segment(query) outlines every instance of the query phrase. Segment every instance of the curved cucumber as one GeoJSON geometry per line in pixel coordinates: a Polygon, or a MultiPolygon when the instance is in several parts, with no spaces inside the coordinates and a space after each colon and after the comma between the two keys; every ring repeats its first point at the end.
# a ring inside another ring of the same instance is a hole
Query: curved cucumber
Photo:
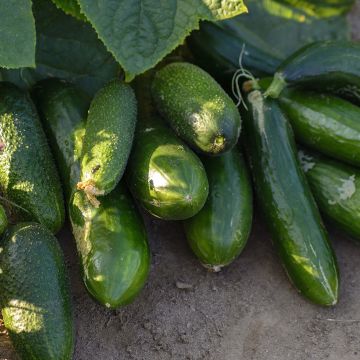
{"type": "Polygon", "coordinates": [[[327,158],[304,149],[299,150],[299,158],[307,178],[316,201],[322,213],[330,220],[347,233],[356,239],[360,241],[360,171],[358,169],[327,158]]]}
{"type": "Polygon", "coordinates": [[[47,141],[34,105],[28,95],[10,83],[0,83],[0,191],[7,200],[7,205],[12,203],[11,212],[18,220],[31,220],[39,222],[55,233],[62,227],[64,220],[64,205],[61,187],[56,168],[47,141]]]}
{"type": "Polygon", "coordinates": [[[70,205],[70,217],[75,238],[81,260],[84,282],[90,294],[103,305],[109,308],[116,308],[130,303],[144,286],[148,276],[150,265],[150,252],[144,225],[125,187],[121,183],[112,193],[102,199],[101,205],[97,208],[91,205],[82,191],[75,192],[70,205]]]}
{"type": "Polygon", "coordinates": [[[56,79],[47,79],[37,83],[34,89],[34,93],[44,129],[46,133],[53,151],[56,160],[63,185],[66,191],[66,198],[69,202],[71,194],[75,187],[80,177],[80,172],[78,162],[81,154],[81,144],[85,131],[84,126],[90,104],[90,99],[80,88],[70,83],[56,79]]]}
{"type": "Polygon", "coordinates": [[[0,264],[1,271],[0,280],[0,304],[5,326],[8,331],[15,348],[22,359],[31,360],[71,360],[74,342],[74,334],[69,284],[62,252],[56,238],[45,228],[39,224],[33,223],[21,223],[8,229],[1,241],[0,264]]]}
{"type": "Polygon", "coordinates": [[[188,242],[194,253],[205,267],[213,271],[220,271],[222,267],[230,264],[242,251],[247,241],[251,229],[253,208],[252,207],[252,194],[251,183],[247,169],[242,155],[235,148],[224,155],[213,158],[202,158],[209,181],[209,196],[204,206],[199,213],[184,222],[185,231],[188,242]]]}
{"type": "Polygon", "coordinates": [[[127,183],[132,194],[148,212],[157,217],[167,220],[182,220],[194,216],[203,206],[208,195],[208,182],[205,170],[200,160],[171,130],[161,123],[161,119],[154,118],[150,121],[138,127],[126,174],[127,183]]]}
{"type": "Polygon", "coordinates": [[[173,63],[166,66],[156,73],[152,86],[152,94],[158,109],[177,134],[195,149],[204,153],[215,155],[228,151],[238,142],[241,126],[241,121],[239,113],[235,105],[231,99],[214,79],[208,74],[197,66],[187,63],[173,63]]]}
{"type": "Polygon", "coordinates": [[[308,88],[332,92],[358,102],[360,101],[360,43],[341,41],[326,41],[313,43],[301,49],[293,55],[288,58],[276,71],[273,82],[266,92],[266,95],[277,98],[285,86],[304,86],[308,88]]]}
{"type": "Polygon", "coordinates": [[[246,117],[245,124],[246,143],[258,200],[262,208],[272,235],[273,242],[288,275],[292,282],[301,293],[310,300],[320,305],[333,305],[337,303],[339,281],[336,260],[329,242],[317,208],[297,159],[291,128],[274,100],[264,98],[260,91],[253,91],[248,96],[249,113],[246,117]]]}
{"type": "Polygon", "coordinates": [[[3,206],[0,205],[0,235],[2,235],[6,229],[8,225],[8,222],[7,215],[3,206]]]}
{"type": "Polygon", "coordinates": [[[81,180],[78,185],[78,190],[84,190],[88,197],[95,207],[100,203],[96,200],[96,196],[105,195],[112,191],[116,186],[123,175],[131,149],[135,129],[137,114],[137,102],[132,88],[128,85],[123,83],[119,80],[113,80],[102,88],[95,96],[91,104],[86,125],[81,162],[81,180]]]}

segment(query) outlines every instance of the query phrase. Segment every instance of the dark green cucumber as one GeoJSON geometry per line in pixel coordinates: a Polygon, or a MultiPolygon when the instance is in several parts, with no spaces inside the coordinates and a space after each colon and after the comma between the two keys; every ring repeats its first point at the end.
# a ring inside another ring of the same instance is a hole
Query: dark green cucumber
{"type": "Polygon", "coordinates": [[[7,215],[3,206],[0,205],[0,234],[1,236],[6,229],[8,225],[8,222],[7,215]]]}
{"type": "Polygon", "coordinates": [[[4,323],[8,331],[14,346],[21,358],[25,360],[68,360],[72,359],[74,340],[74,333],[69,284],[62,252],[56,238],[42,225],[34,223],[21,223],[8,229],[0,243],[1,248],[0,257],[0,302],[4,323]]]}
{"type": "Polygon", "coordinates": [[[259,91],[253,91],[248,96],[248,103],[249,111],[244,121],[246,145],[256,189],[257,196],[272,234],[273,242],[288,275],[295,287],[307,298],[317,304],[330,306],[337,303],[339,282],[337,264],[317,207],[303,173],[298,162],[292,131],[287,121],[276,102],[271,99],[265,99],[259,91]]]}
{"type": "Polygon", "coordinates": [[[205,170],[199,158],[163,123],[161,119],[153,117],[150,121],[139,123],[132,151],[127,168],[126,177],[128,185],[132,194],[148,212],[157,217],[167,220],[182,220],[194,216],[203,206],[208,195],[208,182],[205,170]]]}
{"type": "Polygon", "coordinates": [[[11,211],[17,221],[28,220],[39,222],[55,233],[61,228],[64,220],[64,205],[61,187],[55,164],[37,113],[34,105],[29,96],[12,84],[2,82],[0,86],[0,191],[7,200],[6,205],[11,204],[11,211]]]}
{"type": "Polygon", "coordinates": [[[231,99],[214,79],[208,74],[197,66],[187,63],[173,63],[166,66],[156,73],[152,86],[152,94],[158,109],[177,134],[198,151],[213,155],[221,154],[231,149],[238,142],[241,126],[241,121],[239,113],[235,105],[231,99]]]}
{"type": "Polygon", "coordinates": [[[321,211],[325,216],[328,219],[355,239],[360,240],[360,170],[356,168],[341,163],[305,149],[299,150],[299,158],[311,188],[312,192],[321,211]]]}
{"type": "Polygon", "coordinates": [[[222,267],[230,264],[242,251],[247,241],[251,229],[253,209],[252,204],[252,194],[251,183],[247,169],[243,157],[235,147],[234,149],[224,155],[213,158],[202,158],[206,171],[209,182],[209,196],[204,206],[199,213],[184,222],[185,231],[188,242],[194,253],[205,267],[213,271],[220,271],[222,267]]]}
{"type": "Polygon", "coordinates": [[[242,59],[242,66],[250,71],[255,76],[261,76],[274,73],[281,62],[279,58],[272,55],[270,47],[268,53],[258,48],[249,43],[237,27],[238,19],[234,18],[217,23],[205,22],[201,23],[200,31],[194,31],[188,40],[189,47],[195,57],[195,61],[204,69],[222,83],[225,77],[229,82],[233,75],[239,68],[239,58],[244,46],[244,53],[242,59]]]}
{"type": "Polygon", "coordinates": [[[114,189],[120,180],[124,172],[131,149],[135,128],[137,116],[137,104],[134,92],[130,86],[118,80],[113,80],[102,88],[95,96],[91,103],[89,114],[86,125],[86,130],[84,138],[83,151],[81,159],[81,177],[77,188],[84,191],[94,206],[98,206],[98,202],[96,196],[108,194],[114,189]]]}
{"type": "Polygon", "coordinates": [[[75,192],[70,205],[70,217],[74,235],[76,240],[82,266],[84,282],[90,294],[103,305],[109,308],[116,308],[130,303],[142,289],[147,279],[150,266],[150,253],[144,224],[124,185],[120,183],[112,193],[102,198],[100,206],[96,208],[90,204],[83,192],[79,191],[75,192]]]}
{"type": "Polygon", "coordinates": [[[273,82],[264,95],[276,98],[286,86],[301,86],[316,90],[327,91],[346,97],[356,102],[360,101],[360,43],[341,40],[343,41],[326,41],[313,43],[304,47],[288,58],[276,71],[273,82]]]}
{"type": "Polygon", "coordinates": [[[69,202],[71,194],[77,183],[80,177],[78,162],[80,157],[81,147],[79,143],[82,139],[85,132],[84,126],[90,104],[90,99],[80,88],[70,83],[56,79],[47,79],[37,83],[34,89],[34,94],[41,117],[43,125],[53,151],[59,170],[64,189],[66,190],[66,198],[69,202]]]}

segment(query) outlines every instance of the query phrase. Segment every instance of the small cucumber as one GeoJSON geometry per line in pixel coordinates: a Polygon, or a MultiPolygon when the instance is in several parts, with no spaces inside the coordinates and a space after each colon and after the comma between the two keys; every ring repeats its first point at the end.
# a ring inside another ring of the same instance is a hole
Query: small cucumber
{"type": "Polygon", "coordinates": [[[263,211],[272,235],[273,242],[288,275],[295,287],[307,298],[317,304],[329,306],[337,303],[339,282],[337,263],[317,208],[304,174],[298,162],[293,135],[289,124],[275,101],[269,98],[265,99],[257,89],[248,95],[248,105],[249,111],[244,118],[246,146],[256,190],[257,197],[263,211]]]}
{"type": "Polygon", "coordinates": [[[137,102],[132,88],[119,80],[113,80],[102,88],[96,95],[91,103],[88,117],[86,125],[81,162],[81,180],[78,184],[78,189],[84,191],[94,206],[98,206],[99,203],[96,197],[110,193],[116,186],[120,180],[124,172],[131,149],[135,129],[137,114],[137,102]]]}
{"type": "Polygon", "coordinates": [[[325,216],[328,219],[355,239],[360,241],[360,170],[354,167],[349,166],[302,148],[299,152],[299,158],[307,178],[316,201],[321,211],[325,216]]]}
{"type": "Polygon", "coordinates": [[[2,235],[6,229],[8,225],[8,222],[7,215],[3,206],[0,205],[0,235],[2,235]]]}
{"type": "Polygon", "coordinates": [[[8,229],[0,243],[1,250],[0,255],[0,304],[5,325],[15,348],[22,359],[27,360],[68,360],[72,359],[74,340],[74,331],[69,284],[62,252],[56,238],[42,225],[34,223],[21,223],[8,229]]]}
{"type": "Polygon", "coordinates": [[[129,188],[132,194],[148,212],[157,217],[167,220],[182,220],[194,216],[203,206],[208,195],[208,182],[205,170],[199,158],[163,123],[161,119],[155,117],[150,120],[139,125],[136,134],[134,144],[127,169],[126,178],[129,188]]]}
{"type": "Polygon", "coordinates": [[[277,98],[286,86],[303,86],[312,89],[320,90],[322,92],[328,91],[348,98],[356,102],[360,102],[360,44],[353,42],[341,40],[342,41],[326,41],[313,43],[304,47],[288,58],[277,70],[272,83],[264,95],[277,98]]]}
{"type": "Polygon", "coordinates": [[[194,253],[205,267],[213,271],[220,271],[222,267],[229,265],[242,251],[247,241],[251,229],[253,208],[252,207],[252,194],[251,183],[247,169],[242,155],[235,148],[224,155],[213,158],[202,158],[209,181],[209,196],[204,206],[199,213],[184,222],[185,231],[188,242],[194,253]]]}
{"type": "Polygon", "coordinates": [[[62,227],[64,220],[64,205],[61,187],[55,164],[37,113],[34,105],[29,96],[14,85],[3,81],[0,85],[0,191],[6,199],[6,205],[12,205],[10,211],[17,221],[29,220],[39,222],[55,233],[62,227]]]}
{"type": "Polygon", "coordinates": [[[56,79],[47,79],[37,83],[33,90],[33,92],[39,111],[45,132],[50,142],[57,164],[63,185],[66,191],[66,198],[68,202],[72,193],[80,177],[80,170],[78,164],[79,159],[81,155],[82,139],[85,132],[85,122],[90,104],[90,98],[78,87],[70,83],[56,79]]]}
{"type": "Polygon", "coordinates": [[[156,73],[152,86],[152,94],[158,109],[177,134],[191,146],[203,153],[215,155],[228,151],[238,142],[241,126],[241,120],[237,108],[231,99],[214,79],[208,74],[197,66],[187,63],[173,63],[166,66],[156,73]]]}

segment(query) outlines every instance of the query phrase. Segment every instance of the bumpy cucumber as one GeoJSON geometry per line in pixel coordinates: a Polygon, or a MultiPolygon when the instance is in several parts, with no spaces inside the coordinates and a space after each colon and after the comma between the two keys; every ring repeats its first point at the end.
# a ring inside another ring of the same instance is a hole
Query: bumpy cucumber
{"type": "Polygon", "coordinates": [[[34,94],[38,107],[43,125],[53,151],[57,163],[63,186],[66,191],[66,199],[69,201],[71,194],[77,183],[80,177],[80,170],[78,164],[80,156],[82,139],[85,132],[85,122],[90,104],[90,99],[83,91],[73,84],[57,79],[47,79],[37,83],[34,89],[34,94]]]}
{"type": "Polygon", "coordinates": [[[70,205],[70,217],[77,246],[81,260],[84,282],[90,294],[103,305],[109,308],[116,308],[130,303],[144,286],[148,276],[150,264],[150,253],[144,224],[124,185],[120,183],[112,193],[102,198],[101,205],[97,208],[91,205],[82,191],[75,192],[70,205]]]}
{"type": "Polygon", "coordinates": [[[8,222],[7,215],[3,206],[0,205],[0,234],[1,236],[6,229],[8,225],[8,222]]]}
{"type": "Polygon", "coordinates": [[[0,83],[0,191],[7,200],[6,205],[11,205],[11,212],[17,221],[26,220],[31,220],[39,222],[55,233],[61,228],[64,220],[64,205],[61,187],[55,164],[37,113],[35,107],[27,94],[23,92],[15,86],[9,83],[0,83]]]}
{"type": "Polygon", "coordinates": [[[276,98],[286,86],[303,86],[308,88],[321,90],[322,92],[329,91],[348,98],[357,102],[360,101],[360,43],[341,41],[330,41],[316,42],[306,46],[287,59],[276,71],[273,82],[264,95],[276,98]]]}
{"type": "Polygon", "coordinates": [[[42,225],[34,223],[21,223],[8,229],[0,243],[1,248],[0,257],[0,266],[1,270],[0,279],[0,303],[5,326],[8,331],[15,348],[22,359],[27,360],[70,360],[72,356],[74,340],[74,334],[69,284],[62,252],[56,238],[42,225]]]}
{"type": "Polygon", "coordinates": [[[134,144],[127,168],[126,178],[130,190],[134,196],[148,212],[157,217],[167,220],[182,220],[194,216],[203,206],[208,195],[208,182],[205,170],[199,158],[163,123],[161,119],[155,117],[150,120],[141,123],[136,132],[134,144]]]}
{"type": "Polygon", "coordinates": [[[222,267],[230,264],[242,251],[247,241],[251,229],[252,219],[252,190],[248,172],[243,158],[236,148],[223,155],[213,158],[202,158],[206,171],[209,182],[209,196],[204,206],[199,213],[184,222],[184,226],[187,239],[190,246],[203,265],[213,271],[220,271],[222,267]]]}
{"type": "Polygon", "coordinates": [[[229,150],[237,143],[240,134],[241,122],[239,112],[231,99],[211,76],[197,66],[187,63],[173,63],[166,66],[156,73],[152,87],[152,94],[158,109],[177,134],[198,151],[213,155],[220,154],[229,150]]]}
{"type": "Polygon", "coordinates": [[[307,178],[316,201],[321,211],[328,219],[355,239],[360,240],[360,170],[356,168],[341,163],[305,149],[299,150],[299,158],[302,166],[307,178]]]}
{"type": "Polygon", "coordinates": [[[105,195],[112,191],[116,186],[123,175],[131,149],[135,129],[137,114],[137,102],[132,88],[119,80],[113,80],[102,88],[96,95],[91,104],[86,125],[81,163],[81,180],[78,185],[78,190],[84,190],[87,195],[95,207],[100,203],[96,200],[96,196],[105,195]]]}
{"type": "Polygon", "coordinates": [[[317,208],[304,175],[299,165],[291,128],[276,102],[270,99],[265,99],[259,91],[252,91],[248,97],[249,112],[244,120],[246,145],[256,189],[257,198],[262,208],[272,235],[273,242],[288,275],[292,282],[301,293],[310,300],[320,305],[333,305],[337,303],[339,281],[336,260],[329,242],[317,208]]]}

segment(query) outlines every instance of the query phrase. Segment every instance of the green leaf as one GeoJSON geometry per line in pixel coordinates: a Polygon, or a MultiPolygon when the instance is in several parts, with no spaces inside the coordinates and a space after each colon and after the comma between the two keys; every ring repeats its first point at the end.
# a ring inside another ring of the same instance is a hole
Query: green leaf
{"type": "Polygon", "coordinates": [[[31,7],[31,0],[0,0],[0,66],[8,68],[18,68],[26,66],[35,66],[35,25],[31,7]]]}
{"type": "Polygon", "coordinates": [[[67,14],[75,17],[80,20],[86,21],[86,18],[81,12],[80,6],[77,0],[51,0],[56,6],[67,14]]]}
{"type": "Polygon", "coordinates": [[[204,19],[214,21],[229,18],[247,11],[242,0],[115,0],[79,0],[82,11],[95,28],[99,36],[125,70],[126,80],[130,81],[135,76],[142,73],[151,68],[175,48],[184,41],[185,37],[194,29],[198,28],[199,20],[204,19]]]}
{"type": "Polygon", "coordinates": [[[57,77],[71,81],[77,84],[81,87],[88,93],[92,95],[107,82],[114,77],[119,75],[121,71],[117,63],[99,39],[90,25],[65,14],[59,10],[50,2],[46,0],[34,0],[34,13],[36,21],[37,33],[36,68],[32,69],[27,68],[15,71],[2,71],[0,77],[4,80],[11,81],[24,88],[32,86],[39,79],[50,77],[57,77]]]}

